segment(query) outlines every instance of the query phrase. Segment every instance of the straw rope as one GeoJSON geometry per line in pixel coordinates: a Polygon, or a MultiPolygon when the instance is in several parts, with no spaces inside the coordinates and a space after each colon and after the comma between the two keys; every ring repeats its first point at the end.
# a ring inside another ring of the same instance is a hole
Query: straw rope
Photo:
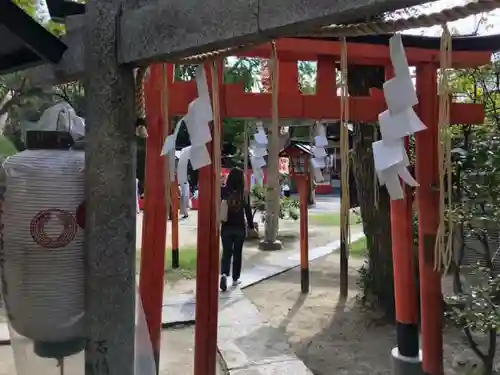
{"type": "Polygon", "coordinates": [[[447,26],[443,24],[443,30],[441,39],[440,60],[439,99],[439,111],[438,124],[439,128],[438,153],[439,183],[439,197],[440,201],[439,208],[439,224],[435,247],[435,262],[434,266],[435,270],[442,270],[446,274],[452,262],[453,250],[452,242],[453,227],[452,212],[447,205],[451,205],[452,191],[452,173],[451,150],[450,115],[450,71],[452,59],[452,50],[451,48],[452,40],[450,32],[447,26]]]}
{"type": "Polygon", "coordinates": [[[136,120],[136,136],[143,138],[147,138],[148,134],[147,132],[145,100],[144,83],[148,68],[141,67],[137,69],[135,81],[135,95],[137,119],[136,120]]]}
{"type": "Polygon", "coordinates": [[[349,217],[350,206],[349,187],[349,169],[350,165],[349,144],[349,132],[348,128],[349,114],[348,76],[347,53],[347,43],[344,37],[341,42],[341,60],[340,64],[341,72],[341,91],[340,132],[340,144],[341,166],[341,241],[345,243],[347,248],[350,242],[349,217]]]}
{"type": "MultiPolygon", "coordinates": [[[[168,109],[169,97],[169,85],[167,79],[167,64],[162,64],[162,71],[161,94],[161,112],[163,120],[163,135],[165,139],[168,136],[171,130],[170,128],[169,107],[168,109]]],[[[165,201],[167,216],[168,217],[170,211],[171,201],[171,197],[170,190],[171,192],[170,169],[170,161],[168,156],[167,158],[163,158],[163,171],[164,175],[163,177],[165,182],[164,185],[164,189],[165,201]]]]}
{"type": "MultiPolygon", "coordinates": [[[[374,169],[373,177],[374,179],[374,200],[375,208],[378,209],[379,207],[379,182],[376,170],[374,169]]],[[[374,125],[373,128],[373,140],[374,142],[378,141],[378,130],[376,125],[374,125]]]]}
{"type": "MultiPolygon", "coordinates": [[[[291,37],[296,36],[321,37],[348,37],[368,35],[387,34],[404,31],[410,29],[425,27],[430,27],[459,20],[474,15],[494,10],[500,8],[500,0],[476,0],[463,5],[455,6],[438,12],[401,19],[393,20],[385,20],[347,25],[333,25],[324,27],[306,35],[290,35],[291,37]]],[[[226,57],[233,55],[239,51],[251,49],[254,45],[241,45],[232,47],[195,55],[181,59],[181,62],[188,64],[194,64],[202,61],[226,57]]]]}
{"type": "Polygon", "coordinates": [[[250,186],[247,175],[248,175],[248,171],[249,151],[249,139],[248,129],[249,125],[247,121],[245,119],[244,126],[244,143],[243,147],[244,151],[244,173],[245,189],[249,186],[250,186]]]}
{"type": "Polygon", "coordinates": [[[494,10],[500,7],[500,0],[477,0],[463,5],[455,6],[438,12],[394,20],[385,20],[347,25],[334,25],[325,27],[313,35],[320,36],[341,37],[386,34],[404,31],[405,30],[424,27],[430,27],[459,20],[477,14],[494,10]]]}
{"type": "MultiPolygon", "coordinates": [[[[212,161],[214,164],[214,170],[215,172],[213,176],[214,180],[214,200],[213,204],[215,205],[215,222],[220,224],[220,212],[221,190],[221,126],[222,126],[220,114],[220,95],[218,61],[212,61],[210,64],[212,100],[213,122],[213,144],[212,161]]],[[[218,232],[220,230],[220,226],[216,226],[218,232]]]]}

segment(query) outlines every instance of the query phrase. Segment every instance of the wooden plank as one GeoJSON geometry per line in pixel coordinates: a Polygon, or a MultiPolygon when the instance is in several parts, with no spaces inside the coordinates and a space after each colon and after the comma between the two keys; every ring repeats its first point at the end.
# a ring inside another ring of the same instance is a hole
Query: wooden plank
{"type": "MultiPolygon", "coordinates": [[[[325,58],[329,57],[334,61],[340,61],[341,49],[341,43],[337,41],[318,40],[293,38],[284,38],[278,40],[276,44],[278,55],[281,60],[317,61],[319,56],[325,58]]],[[[382,66],[390,64],[390,56],[388,46],[362,43],[348,43],[348,61],[350,64],[365,65],[380,65],[382,66]]],[[[489,64],[491,60],[491,51],[452,51],[452,60],[454,68],[470,68],[479,66],[489,64]]],[[[421,63],[434,63],[439,64],[440,54],[438,50],[410,47],[406,47],[405,50],[409,64],[414,65],[421,63]]],[[[269,44],[262,44],[252,49],[238,53],[238,56],[249,57],[269,58],[271,50],[269,44]]]]}
{"type": "MultiPolygon", "coordinates": [[[[340,118],[340,97],[326,94],[305,95],[282,92],[279,99],[279,110],[281,119],[305,120],[336,119],[340,118]]],[[[271,119],[271,95],[267,93],[245,93],[242,86],[237,84],[225,84],[220,88],[224,95],[224,100],[221,104],[222,116],[226,118],[250,118],[271,119]]],[[[376,90],[372,90],[373,95],[365,97],[350,97],[350,116],[351,121],[378,122],[378,114],[387,109],[383,95],[376,90]]],[[[172,116],[181,116],[185,114],[189,103],[197,97],[196,88],[194,82],[171,82],[170,92],[177,93],[170,96],[170,108],[172,116]]],[[[484,107],[480,104],[453,103],[451,107],[451,122],[455,124],[481,124],[484,120],[484,107]]]]}

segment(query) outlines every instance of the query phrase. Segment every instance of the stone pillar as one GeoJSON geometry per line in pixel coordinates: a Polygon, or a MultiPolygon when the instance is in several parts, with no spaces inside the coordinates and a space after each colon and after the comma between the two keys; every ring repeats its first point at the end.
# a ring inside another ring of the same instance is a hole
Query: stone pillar
{"type": "Polygon", "coordinates": [[[136,204],[135,199],[136,157],[134,87],[133,71],[131,67],[119,67],[117,60],[117,23],[122,0],[110,0],[106,1],[88,0],[85,27],[85,65],[87,73],[85,80],[86,110],[86,229],[87,280],[86,301],[88,341],[85,356],[85,375],[134,375],[134,343],[135,321],[136,204]]]}

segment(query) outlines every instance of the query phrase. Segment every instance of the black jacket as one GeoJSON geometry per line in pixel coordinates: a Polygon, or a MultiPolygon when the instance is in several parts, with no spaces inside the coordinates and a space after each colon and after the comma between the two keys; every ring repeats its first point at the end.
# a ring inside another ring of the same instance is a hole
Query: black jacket
{"type": "Polygon", "coordinates": [[[233,191],[225,187],[221,188],[221,199],[227,201],[228,211],[227,216],[227,220],[222,224],[222,228],[240,229],[244,229],[247,227],[253,230],[253,222],[252,213],[250,205],[250,200],[248,195],[241,192],[233,191]]]}

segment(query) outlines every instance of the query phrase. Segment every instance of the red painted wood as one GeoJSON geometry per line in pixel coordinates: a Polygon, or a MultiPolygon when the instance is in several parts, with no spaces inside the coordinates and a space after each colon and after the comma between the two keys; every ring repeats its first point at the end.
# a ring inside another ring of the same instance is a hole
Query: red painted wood
{"type": "Polygon", "coordinates": [[[443,340],[442,336],[443,322],[443,306],[441,288],[441,276],[439,272],[434,271],[433,243],[435,240],[439,222],[439,192],[431,187],[438,186],[439,182],[437,147],[438,143],[438,110],[436,65],[426,64],[417,67],[417,90],[420,95],[419,116],[429,129],[416,133],[416,178],[421,186],[417,187],[417,200],[419,223],[419,261],[421,308],[421,319],[423,366],[424,373],[431,375],[443,375],[443,340]]]}
{"type": "MultiPolygon", "coordinates": [[[[395,306],[397,322],[405,324],[418,324],[418,318],[417,291],[415,279],[414,252],[413,247],[411,191],[407,189],[404,200],[391,200],[390,205],[391,233],[394,282],[395,306]]],[[[386,67],[386,80],[392,78],[394,74],[392,67],[386,67]]],[[[405,143],[408,144],[408,137],[405,137],[405,143]]]]}
{"type": "Polygon", "coordinates": [[[178,251],[180,250],[179,245],[179,215],[180,201],[179,186],[176,177],[175,180],[171,185],[170,191],[171,209],[171,226],[172,230],[171,241],[171,251],[177,250],[178,251]]]}
{"type": "Polygon", "coordinates": [[[165,253],[166,231],[167,214],[166,209],[164,187],[164,157],[160,155],[164,138],[161,95],[161,83],[162,71],[161,64],[151,65],[149,78],[145,85],[147,120],[149,137],[146,142],[146,160],[143,229],[139,287],[140,287],[140,294],[151,339],[157,368],[159,364],[161,333],[163,296],[165,253]]]}
{"type": "Polygon", "coordinates": [[[336,64],[335,59],[331,56],[324,55],[320,55],[318,58],[317,72],[316,89],[316,94],[321,97],[337,96],[336,73],[336,64]]]}
{"type": "MultiPolygon", "coordinates": [[[[195,345],[194,362],[194,375],[216,375],[217,339],[218,306],[219,302],[218,295],[219,261],[219,223],[216,223],[216,202],[214,202],[216,173],[213,163],[208,166],[201,168],[199,174],[198,219],[197,244],[198,242],[197,254],[196,307],[195,345]]],[[[214,149],[214,142],[209,142],[207,146],[212,157],[214,149]]],[[[209,69],[205,69],[207,73],[209,88],[211,79],[209,69]]],[[[220,76],[218,77],[220,85],[222,79],[222,70],[219,65],[220,76]]]]}
{"type": "MultiPolygon", "coordinates": [[[[299,95],[300,91],[298,81],[298,62],[291,60],[278,60],[278,83],[279,87],[278,91],[280,98],[286,99],[287,96],[299,95]]],[[[280,106],[287,105],[286,101],[282,100],[279,104],[280,106]]]]}
{"type": "MultiPolygon", "coordinates": [[[[280,118],[287,119],[340,119],[340,97],[323,91],[315,95],[301,95],[298,91],[294,92],[290,89],[295,83],[282,83],[284,89],[279,92],[279,108],[280,118]]],[[[234,84],[224,84],[221,88],[223,101],[221,101],[221,113],[224,118],[272,118],[272,99],[270,93],[244,93],[242,85],[234,84]]],[[[378,121],[378,114],[387,108],[382,92],[378,90],[372,90],[372,95],[365,97],[350,97],[350,117],[351,121],[374,122],[378,121]]],[[[171,84],[170,91],[176,94],[170,96],[170,114],[177,116],[185,115],[189,103],[196,98],[196,87],[194,82],[176,82],[171,84]]],[[[451,124],[481,124],[484,120],[484,107],[480,104],[453,103],[451,107],[451,124]]],[[[291,74],[285,70],[291,77],[291,74]]]]}
{"type": "MultiPolygon", "coordinates": [[[[280,60],[291,60],[316,61],[319,55],[330,56],[334,57],[336,61],[340,61],[341,49],[341,43],[337,41],[314,40],[310,39],[282,38],[276,41],[278,56],[280,60]]],[[[390,58],[388,46],[360,43],[348,43],[348,61],[351,64],[364,65],[390,65],[390,58]]],[[[491,52],[485,51],[453,51],[452,56],[453,66],[456,68],[470,68],[488,64],[490,63],[491,52]]],[[[408,61],[411,67],[421,63],[438,63],[440,54],[438,50],[433,50],[411,47],[405,48],[408,61]]],[[[251,57],[270,58],[271,54],[270,44],[263,44],[246,51],[237,52],[239,57],[251,57]]]]}

